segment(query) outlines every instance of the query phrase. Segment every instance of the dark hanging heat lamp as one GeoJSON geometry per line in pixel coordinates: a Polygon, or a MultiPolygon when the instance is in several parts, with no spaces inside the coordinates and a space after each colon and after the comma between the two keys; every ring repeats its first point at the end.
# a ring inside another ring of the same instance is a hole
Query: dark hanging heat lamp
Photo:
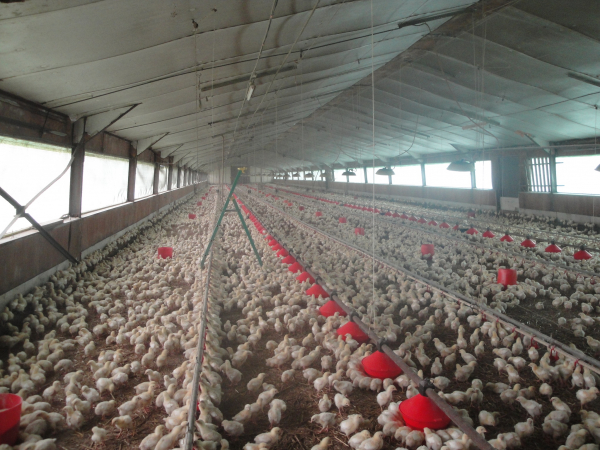
{"type": "Polygon", "coordinates": [[[395,172],[389,167],[384,167],[377,170],[376,175],[389,176],[394,176],[395,174],[395,172]]]}
{"type": "Polygon", "coordinates": [[[460,160],[456,161],[455,161],[449,164],[447,168],[447,170],[451,171],[464,172],[468,172],[472,171],[474,166],[472,162],[467,161],[463,159],[460,160]]]}
{"type": "Polygon", "coordinates": [[[356,176],[355,172],[354,172],[350,169],[348,169],[341,174],[343,176],[356,176]]]}

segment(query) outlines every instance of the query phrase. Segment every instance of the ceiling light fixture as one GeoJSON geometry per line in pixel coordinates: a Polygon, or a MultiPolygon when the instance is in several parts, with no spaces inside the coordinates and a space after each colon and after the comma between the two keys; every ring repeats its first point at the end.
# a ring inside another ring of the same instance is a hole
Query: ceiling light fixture
{"type": "Polygon", "coordinates": [[[376,173],[377,175],[388,176],[394,176],[395,174],[395,172],[389,167],[385,167],[378,169],[376,173]]]}
{"type": "Polygon", "coordinates": [[[355,172],[354,172],[350,169],[348,169],[341,174],[343,176],[356,176],[355,172]]]}
{"type": "Polygon", "coordinates": [[[473,170],[475,165],[471,162],[462,159],[457,161],[451,162],[447,168],[447,170],[451,171],[464,172],[469,172],[473,170]]]}
{"type": "Polygon", "coordinates": [[[600,87],[600,80],[594,78],[579,74],[571,72],[570,72],[566,75],[570,78],[572,78],[582,82],[590,84],[595,86],[600,87]]]}

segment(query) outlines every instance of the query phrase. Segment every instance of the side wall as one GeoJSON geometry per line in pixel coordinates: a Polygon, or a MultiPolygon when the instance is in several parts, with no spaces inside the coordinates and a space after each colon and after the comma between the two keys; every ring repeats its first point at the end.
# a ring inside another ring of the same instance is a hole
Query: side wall
{"type": "MultiPolygon", "coordinates": [[[[52,229],[50,233],[60,244],[69,249],[71,253],[77,256],[88,249],[128,227],[133,225],[166,206],[194,192],[194,185],[166,192],[85,215],[81,218],[72,219],[52,229]]],[[[41,274],[65,262],[65,258],[59,253],[36,231],[29,231],[4,239],[0,243],[0,296],[41,274]]]]}

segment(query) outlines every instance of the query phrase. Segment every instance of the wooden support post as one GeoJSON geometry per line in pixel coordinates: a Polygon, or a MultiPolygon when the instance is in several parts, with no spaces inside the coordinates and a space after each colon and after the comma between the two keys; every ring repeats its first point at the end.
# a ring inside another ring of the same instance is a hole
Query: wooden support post
{"type": "Polygon", "coordinates": [[[132,146],[130,146],[129,161],[128,183],[127,194],[127,201],[132,203],[135,199],[135,186],[137,167],[137,153],[136,149],[132,146]]]}
{"type": "Polygon", "coordinates": [[[82,209],[82,198],[83,176],[85,153],[85,144],[81,144],[78,148],[74,146],[73,151],[76,151],[73,163],[70,172],[70,186],[69,209],[69,215],[72,217],[81,217],[82,209]]]}
{"type": "Polygon", "coordinates": [[[168,157],[168,164],[169,162],[168,169],[168,173],[167,190],[172,190],[173,176],[173,157],[168,157]]]}

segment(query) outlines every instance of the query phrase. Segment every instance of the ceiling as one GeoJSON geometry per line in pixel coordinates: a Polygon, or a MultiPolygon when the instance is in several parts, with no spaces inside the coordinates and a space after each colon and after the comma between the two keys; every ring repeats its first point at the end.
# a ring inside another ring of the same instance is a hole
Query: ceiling
{"type": "Polygon", "coordinates": [[[507,0],[331,0],[29,0],[0,6],[0,88],[76,118],[137,103],[137,107],[110,127],[109,131],[126,139],[156,142],[151,148],[193,168],[208,171],[222,165],[248,165],[269,169],[352,165],[367,160],[421,160],[431,154],[492,151],[497,148],[539,145],[595,136],[600,88],[600,16],[600,2],[590,0],[507,0]],[[444,13],[457,13],[418,25],[398,27],[407,20],[430,19],[444,13]],[[250,100],[246,101],[250,77],[255,88],[250,100]]]}

